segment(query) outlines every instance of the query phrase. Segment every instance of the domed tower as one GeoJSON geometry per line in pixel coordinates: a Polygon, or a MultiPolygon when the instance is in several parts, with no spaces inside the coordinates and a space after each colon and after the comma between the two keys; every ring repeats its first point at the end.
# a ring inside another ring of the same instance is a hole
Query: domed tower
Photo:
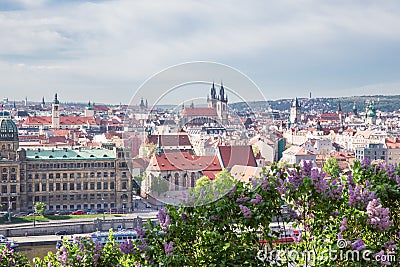
{"type": "Polygon", "coordinates": [[[16,160],[17,151],[19,146],[18,131],[18,129],[16,125],[11,119],[7,118],[0,118],[0,157],[4,159],[4,158],[10,160],[16,160]]]}
{"type": "Polygon", "coordinates": [[[370,125],[374,125],[376,122],[376,110],[374,104],[374,102],[371,103],[370,102],[366,109],[366,124],[370,125]]]}

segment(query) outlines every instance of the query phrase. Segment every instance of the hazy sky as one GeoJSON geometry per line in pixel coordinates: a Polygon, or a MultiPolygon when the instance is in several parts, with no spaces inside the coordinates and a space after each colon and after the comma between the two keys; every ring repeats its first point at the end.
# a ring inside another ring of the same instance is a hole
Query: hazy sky
{"type": "MultiPolygon", "coordinates": [[[[223,63],[242,71],[258,85],[267,99],[308,96],[310,90],[315,97],[328,96],[345,96],[363,94],[400,94],[400,1],[370,1],[366,0],[352,1],[289,0],[271,1],[250,1],[212,0],[208,1],[172,0],[126,1],[40,0],[0,0],[0,79],[1,97],[7,97],[11,100],[22,100],[27,96],[29,100],[40,101],[43,95],[48,102],[57,91],[61,101],[128,103],[137,89],[147,78],[169,66],[190,61],[210,61],[223,63]]],[[[209,80],[223,81],[228,84],[227,77],[210,74],[209,80]]],[[[157,98],[158,93],[150,90],[142,97],[157,98]]]]}

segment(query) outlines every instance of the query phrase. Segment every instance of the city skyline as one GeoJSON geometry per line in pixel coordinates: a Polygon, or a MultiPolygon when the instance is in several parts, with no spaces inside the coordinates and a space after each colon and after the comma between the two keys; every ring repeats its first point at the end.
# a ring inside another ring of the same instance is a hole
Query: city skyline
{"type": "MultiPolygon", "coordinates": [[[[399,42],[400,4],[395,1],[389,1],[377,3],[372,1],[356,1],[337,3],[323,3],[314,1],[267,3],[247,2],[230,6],[225,2],[185,2],[173,1],[166,7],[157,1],[146,3],[123,1],[31,1],[27,0],[11,1],[0,2],[0,31],[3,37],[0,47],[0,66],[3,97],[8,97],[10,101],[27,99],[39,102],[44,95],[49,102],[56,91],[65,103],[85,99],[100,103],[127,103],[141,84],[152,75],[170,66],[184,62],[200,60],[223,63],[238,69],[251,78],[260,88],[266,99],[306,97],[311,91],[314,97],[388,94],[397,94],[399,86],[398,74],[400,67],[398,50],[399,42]]],[[[229,85],[237,82],[209,73],[209,80],[223,81],[229,85]]]]}

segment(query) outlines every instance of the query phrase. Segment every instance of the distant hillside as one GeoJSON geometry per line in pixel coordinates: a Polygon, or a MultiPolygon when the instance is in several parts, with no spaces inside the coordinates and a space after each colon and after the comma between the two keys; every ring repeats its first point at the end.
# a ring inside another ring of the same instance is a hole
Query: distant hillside
{"type": "MultiPolygon", "coordinates": [[[[304,111],[313,110],[327,112],[335,112],[338,108],[339,101],[343,112],[352,112],[354,103],[356,104],[358,112],[364,112],[366,106],[369,101],[374,101],[376,109],[385,112],[389,112],[397,110],[400,110],[400,95],[392,95],[388,96],[380,95],[376,95],[372,96],[358,96],[334,98],[298,98],[304,111]]],[[[288,111],[291,103],[294,99],[281,99],[277,100],[269,100],[267,105],[266,101],[258,101],[246,103],[242,102],[229,104],[230,108],[240,111],[245,110],[250,106],[254,110],[266,110],[267,106],[269,105],[273,110],[288,111]]]]}

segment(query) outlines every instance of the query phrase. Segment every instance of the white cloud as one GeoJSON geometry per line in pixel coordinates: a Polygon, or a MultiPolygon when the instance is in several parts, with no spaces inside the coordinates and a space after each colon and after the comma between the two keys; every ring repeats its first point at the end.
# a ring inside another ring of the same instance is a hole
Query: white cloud
{"type": "Polygon", "coordinates": [[[72,83],[81,89],[90,88],[98,88],[104,90],[113,84],[118,84],[123,88],[138,84],[152,74],[169,65],[192,60],[212,60],[225,62],[234,61],[243,64],[254,64],[253,68],[270,68],[277,64],[289,68],[294,65],[308,64],[309,62],[297,62],[286,55],[289,51],[291,55],[315,54],[315,61],[321,60],[328,63],[330,59],[353,57],[337,47],[345,46],[349,53],[358,49],[350,45],[363,45],[372,42],[399,42],[400,34],[400,16],[398,11],[400,4],[395,1],[378,2],[370,1],[318,1],[314,0],[292,1],[236,1],[167,1],[113,1],[93,2],[67,1],[59,5],[45,1],[20,0],[19,3],[27,9],[4,12],[0,15],[0,57],[3,61],[2,69],[10,73],[2,82],[11,86],[23,83],[15,81],[21,73],[16,72],[11,64],[25,64],[23,74],[31,77],[25,87],[44,88],[46,79],[61,86],[72,83]],[[282,54],[282,60],[278,62],[261,62],[263,58],[275,57],[282,54]]]}

